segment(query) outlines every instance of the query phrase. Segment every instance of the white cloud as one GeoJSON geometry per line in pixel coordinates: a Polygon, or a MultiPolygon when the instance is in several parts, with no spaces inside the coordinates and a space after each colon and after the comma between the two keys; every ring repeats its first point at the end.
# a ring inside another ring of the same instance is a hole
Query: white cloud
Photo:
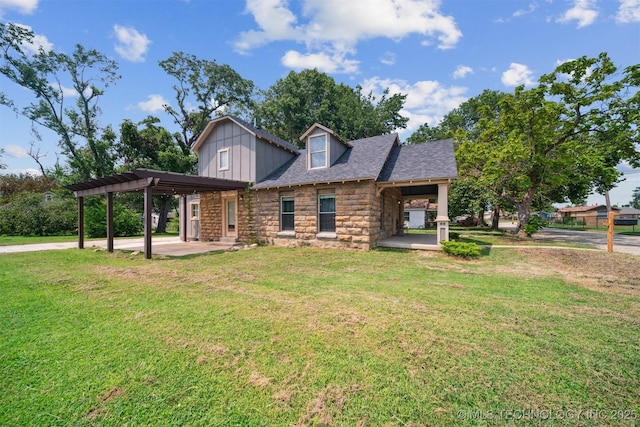
{"type": "Polygon", "coordinates": [[[284,66],[297,70],[317,68],[319,71],[327,73],[355,73],[358,69],[359,61],[346,59],[344,54],[337,54],[331,55],[325,52],[309,54],[303,54],[293,50],[288,50],[282,58],[281,61],[284,66]]]}
{"type": "Polygon", "coordinates": [[[397,79],[381,79],[376,77],[365,80],[362,84],[364,94],[371,92],[379,98],[387,87],[391,95],[398,93],[407,94],[404,108],[400,113],[409,119],[407,127],[401,134],[410,134],[425,122],[434,125],[438,124],[446,114],[468,99],[465,95],[467,88],[459,86],[446,87],[437,81],[420,81],[413,83],[397,79]]]}
{"type": "Polygon", "coordinates": [[[143,111],[147,112],[152,113],[163,110],[165,108],[162,106],[170,104],[161,95],[153,94],[149,95],[147,101],[142,101],[137,104],[137,107],[143,111]]]}
{"type": "Polygon", "coordinates": [[[338,0],[303,0],[299,17],[290,8],[287,0],[247,0],[246,12],[254,16],[258,29],[241,32],[234,44],[235,50],[241,53],[246,53],[252,49],[276,41],[294,41],[305,45],[307,53],[303,54],[295,51],[287,52],[289,61],[302,62],[302,58],[312,58],[326,62],[329,57],[332,63],[338,58],[342,58],[341,65],[337,65],[337,69],[346,69],[350,66],[345,66],[346,56],[355,54],[355,48],[360,41],[382,37],[397,40],[412,34],[422,35],[428,43],[435,38],[440,49],[454,48],[462,36],[453,17],[444,15],[440,11],[440,0],[354,0],[350,1],[338,0]]]}
{"type": "Polygon", "coordinates": [[[27,150],[23,147],[13,144],[9,144],[4,147],[5,154],[12,157],[17,158],[27,158],[29,157],[28,150],[27,150]]]}
{"type": "MultiPolygon", "coordinates": [[[[53,48],[53,43],[49,42],[46,36],[33,33],[33,38],[31,43],[23,43],[20,45],[28,51],[34,54],[39,52],[41,47],[45,52],[50,52],[53,48]]],[[[33,32],[32,27],[23,24],[15,23],[15,25],[29,31],[33,32]]]]}
{"type": "Polygon", "coordinates": [[[578,21],[578,25],[577,28],[582,28],[594,23],[598,13],[595,7],[595,0],[574,0],[574,6],[570,9],[566,11],[562,17],[558,19],[558,22],[565,23],[572,21],[578,21]]]}
{"type": "Polygon", "coordinates": [[[507,71],[503,72],[501,80],[504,85],[509,87],[518,86],[523,84],[529,86],[535,84],[535,82],[532,77],[533,73],[526,65],[515,63],[511,63],[509,68],[507,71]]]}
{"type": "Polygon", "coordinates": [[[131,27],[126,27],[115,24],[113,28],[118,42],[113,49],[123,58],[132,62],[142,62],[145,60],[144,55],[148,52],[148,47],[151,42],[145,34],[141,34],[135,29],[131,27]]]}
{"type": "Polygon", "coordinates": [[[531,13],[532,13],[540,6],[535,2],[533,2],[529,4],[529,8],[527,9],[520,9],[513,13],[512,17],[518,17],[531,13]]]}
{"type": "Polygon", "coordinates": [[[640,22],[640,0],[620,0],[620,6],[618,12],[616,16],[616,21],[620,23],[629,23],[640,22]]]}
{"type": "Polygon", "coordinates": [[[18,175],[22,174],[24,175],[39,176],[43,174],[40,170],[31,168],[8,168],[2,171],[5,174],[11,174],[18,175]]]}
{"type": "Polygon", "coordinates": [[[395,64],[396,62],[396,57],[394,53],[392,52],[387,52],[379,59],[382,64],[391,66],[395,64]]]}
{"type": "Polygon", "coordinates": [[[469,74],[473,74],[473,70],[471,67],[462,65],[458,65],[456,69],[453,74],[453,78],[456,79],[460,79],[465,77],[469,74]]]}
{"type": "Polygon", "coordinates": [[[38,0],[0,0],[0,18],[6,10],[15,10],[19,13],[24,14],[30,14],[34,12],[38,5],[38,0]]]}

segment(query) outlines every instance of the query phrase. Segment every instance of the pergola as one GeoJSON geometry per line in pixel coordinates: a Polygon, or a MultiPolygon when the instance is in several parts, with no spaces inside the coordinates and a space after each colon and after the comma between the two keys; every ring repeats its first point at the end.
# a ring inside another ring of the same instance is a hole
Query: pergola
{"type": "MultiPolygon", "coordinates": [[[[216,191],[235,190],[246,188],[248,184],[247,182],[222,179],[146,169],[135,169],[131,171],[107,176],[65,186],[65,188],[73,191],[78,200],[78,245],[79,249],[84,249],[84,197],[99,195],[106,195],[107,248],[108,252],[113,252],[113,193],[120,192],[144,192],[144,248],[145,258],[150,259],[152,254],[151,242],[152,224],[152,195],[171,195],[183,197],[182,211],[180,217],[182,229],[186,230],[187,212],[186,196],[190,194],[204,193],[216,191]]],[[[182,239],[186,241],[186,231],[182,239]]]]}

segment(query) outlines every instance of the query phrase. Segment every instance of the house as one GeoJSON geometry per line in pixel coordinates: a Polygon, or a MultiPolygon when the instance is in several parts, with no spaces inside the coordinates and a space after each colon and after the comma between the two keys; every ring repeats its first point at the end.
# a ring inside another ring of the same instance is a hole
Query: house
{"type": "Polygon", "coordinates": [[[64,186],[78,198],[78,248],[84,248],[84,198],[101,194],[106,198],[107,250],[113,252],[113,194],[119,192],[137,192],[143,195],[144,219],[144,251],[146,259],[151,257],[152,195],[172,195],[180,198],[180,235],[183,240],[242,242],[259,241],[274,245],[291,246],[304,245],[364,249],[377,246],[383,239],[402,234],[404,222],[404,201],[414,199],[433,199],[438,201],[436,218],[437,230],[432,247],[449,238],[448,193],[451,181],[458,176],[452,139],[407,146],[400,145],[397,133],[347,141],[322,124],[314,124],[300,137],[302,149],[234,116],[223,116],[210,121],[191,149],[198,154],[198,175],[138,169],[64,186]]]}
{"type": "MultiPolygon", "coordinates": [[[[607,226],[608,211],[606,205],[594,205],[590,206],[565,207],[558,209],[558,214],[563,223],[572,221],[580,225],[594,227],[607,226]]],[[[611,208],[614,212],[618,212],[620,208],[615,207],[611,208]]]]}
{"type": "Polygon", "coordinates": [[[451,180],[458,177],[452,139],[408,146],[400,145],[398,134],[388,134],[351,141],[344,140],[332,130],[320,124],[314,124],[300,138],[304,148],[299,148],[234,116],[225,116],[211,120],[191,149],[198,154],[198,175],[214,179],[246,183],[246,189],[204,192],[183,198],[181,212],[186,212],[187,222],[180,232],[184,240],[248,242],[258,240],[274,245],[285,246],[304,245],[366,249],[376,246],[379,240],[404,232],[404,201],[410,199],[438,199],[437,221],[438,227],[438,241],[448,240],[448,225],[447,198],[451,180]]]}
{"type": "Polygon", "coordinates": [[[430,227],[433,223],[437,215],[437,203],[431,203],[429,199],[420,199],[416,200],[405,200],[404,205],[404,228],[416,228],[420,229],[430,227]]]}
{"type": "Polygon", "coordinates": [[[640,209],[638,209],[631,207],[621,207],[619,211],[619,218],[630,219],[640,219],[640,209]]]}

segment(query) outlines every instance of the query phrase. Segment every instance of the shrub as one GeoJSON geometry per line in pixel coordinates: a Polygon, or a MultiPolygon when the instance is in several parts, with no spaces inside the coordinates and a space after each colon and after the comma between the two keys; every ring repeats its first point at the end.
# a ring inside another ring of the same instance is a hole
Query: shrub
{"type": "Polygon", "coordinates": [[[8,235],[37,236],[73,234],[77,232],[77,206],[74,198],[58,196],[51,201],[47,201],[42,193],[23,192],[12,196],[11,201],[0,207],[0,235],[8,235]]]}
{"type": "Polygon", "coordinates": [[[443,248],[444,252],[450,255],[463,258],[476,258],[480,256],[480,248],[477,244],[473,243],[468,243],[452,241],[442,241],[441,244],[443,248]]]}
{"type": "MultiPolygon", "coordinates": [[[[137,235],[141,233],[143,229],[143,225],[140,214],[139,214],[123,205],[114,203],[113,212],[113,218],[114,236],[119,237],[137,235]]],[[[106,201],[103,199],[90,200],[85,211],[84,223],[87,236],[91,238],[106,237],[106,201]]]]}
{"type": "Polygon", "coordinates": [[[522,227],[527,237],[530,237],[541,229],[545,226],[545,222],[540,217],[536,216],[531,216],[528,220],[528,222],[522,227]]]}
{"type": "Polygon", "coordinates": [[[449,235],[449,239],[453,241],[455,241],[459,240],[460,236],[460,233],[456,232],[451,232],[450,230],[449,235]]]}

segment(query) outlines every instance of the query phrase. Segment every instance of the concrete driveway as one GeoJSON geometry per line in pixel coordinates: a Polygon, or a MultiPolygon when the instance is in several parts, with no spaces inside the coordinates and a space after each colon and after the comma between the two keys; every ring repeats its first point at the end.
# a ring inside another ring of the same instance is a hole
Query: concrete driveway
{"type": "MultiPolygon", "coordinates": [[[[160,255],[181,256],[229,249],[233,246],[230,244],[214,242],[201,242],[195,241],[185,242],[181,241],[179,237],[152,237],[152,253],[155,255],[160,255]]],[[[4,246],[0,246],[0,254],[5,253],[10,253],[66,249],[77,248],[78,242],[71,242],[49,243],[4,246]]],[[[144,251],[144,238],[134,238],[132,239],[114,239],[114,249],[119,250],[144,251]]],[[[106,249],[107,245],[106,240],[85,240],[85,250],[91,250],[92,247],[98,247],[106,249]]]]}
{"type": "MultiPolygon", "coordinates": [[[[568,230],[549,228],[545,228],[532,236],[536,240],[546,240],[563,241],[573,243],[586,245],[603,250],[607,251],[607,234],[605,233],[584,231],[568,230]]],[[[627,253],[640,256],[640,236],[632,236],[615,234],[614,237],[614,243],[613,248],[614,252],[618,252],[627,253]]]]}

